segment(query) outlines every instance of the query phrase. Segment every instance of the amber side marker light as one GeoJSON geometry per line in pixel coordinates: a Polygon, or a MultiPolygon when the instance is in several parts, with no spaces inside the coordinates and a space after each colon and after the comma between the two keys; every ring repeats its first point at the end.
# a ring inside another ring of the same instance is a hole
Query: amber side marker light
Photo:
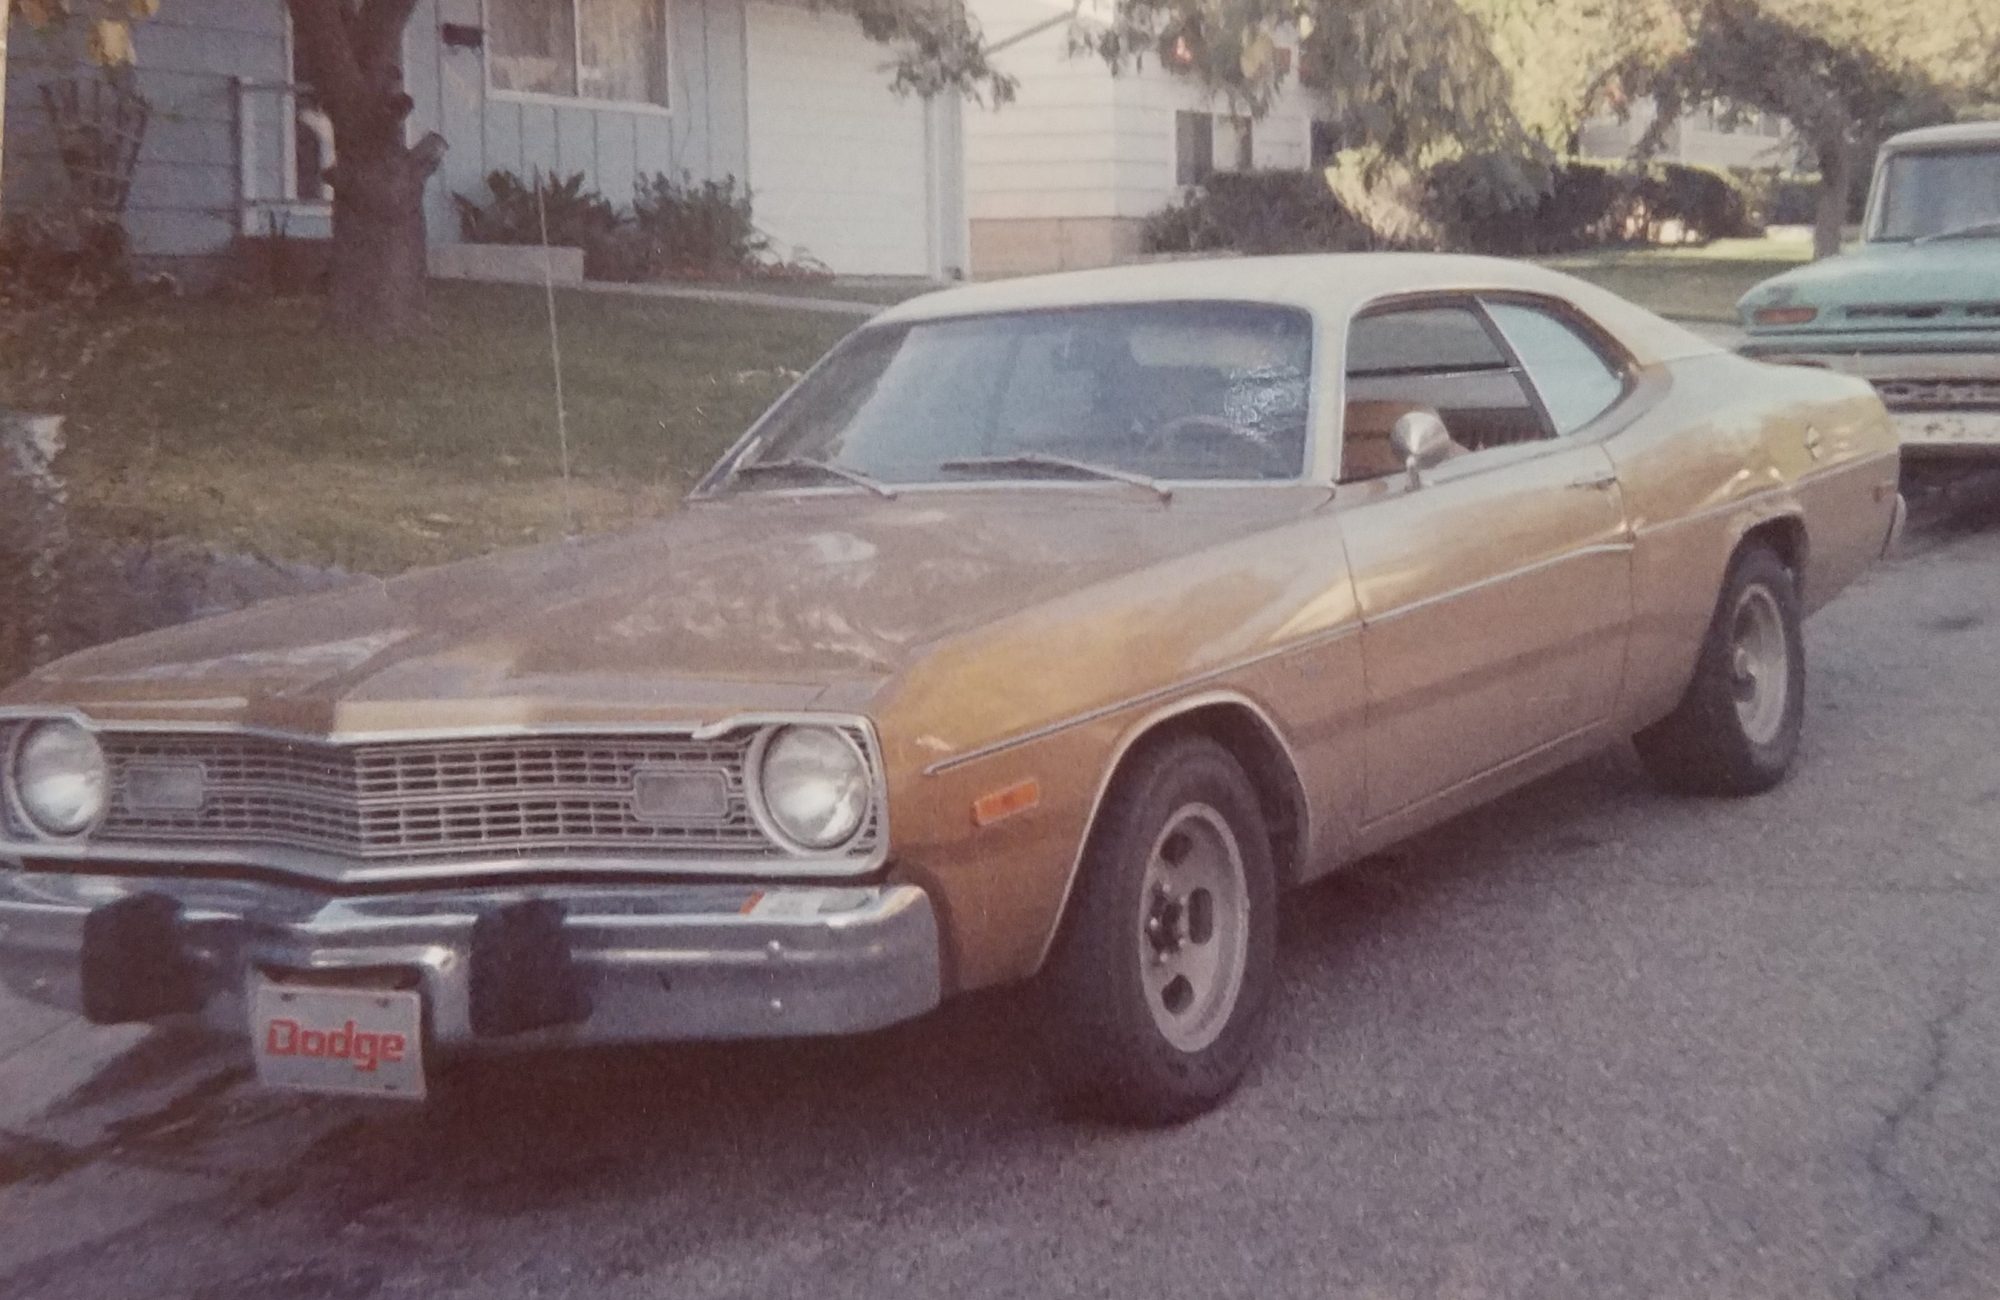
{"type": "Polygon", "coordinates": [[[973,824],[983,827],[1038,806],[1041,793],[1038,780],[1031,778],[979,797],[972,805],[973,824]]]}
{"type": "Polygon", "coordinates": [[[1817,308],[1801,306],[1791,307],[1768,307],[1755,310],[1752,315],[1753,323],[1760,325],[1776,325],[1780,326],[1805,324],[1814,320],[1818,313],[1817,308]]]}

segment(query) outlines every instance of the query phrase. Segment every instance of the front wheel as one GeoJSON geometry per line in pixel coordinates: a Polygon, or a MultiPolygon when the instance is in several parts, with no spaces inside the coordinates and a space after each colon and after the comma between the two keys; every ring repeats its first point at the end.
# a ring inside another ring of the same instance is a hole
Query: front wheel
{"type": "Polygon", "coordinates": [[[1204,737],[1184,737],[1147,748],[1120,775],[1095,828],[1057,945],[1041,978],[1048,1065],[1066,1094],[1101,1116],[1124,1122],[1158,1125],[1186,1120],[1211,1108],[1233,1091],[1254,1057],[1275,973],[1276,887],[1269,837],[1257,797],[1241,766],[1223,747],[1204,737]]]}
{"type": "Polygon", "coordinates": [[[1794,574],[1770,547],[1754,542],[1740,551],[1731,567],[1692,681],[1675,711],[1634,738],[1641,759],[1657,781],[1674,791],[1702,795],[1737,796],[1764,792],[1782,781],[1796,755],[1803,718],[1805,663],[1799,598],[1794,574]]]}

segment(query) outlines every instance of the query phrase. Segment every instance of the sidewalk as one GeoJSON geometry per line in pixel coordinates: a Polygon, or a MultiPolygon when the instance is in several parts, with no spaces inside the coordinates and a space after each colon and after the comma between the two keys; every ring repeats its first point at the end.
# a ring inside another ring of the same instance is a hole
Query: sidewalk
{"type": "Polygon", "coordinates": [[[843,315],[864,319],[885,310],[888,303],[744,290],[735,290],[680,284],[610,282],[594,280],[564,287],[569,290],[623,296],[666,298],[843,315]]]}

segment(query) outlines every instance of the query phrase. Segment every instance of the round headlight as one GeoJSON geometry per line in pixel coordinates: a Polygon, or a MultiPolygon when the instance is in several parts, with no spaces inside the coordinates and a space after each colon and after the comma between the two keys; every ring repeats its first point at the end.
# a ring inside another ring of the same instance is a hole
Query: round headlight
{"type": "Polygon", "coordinates": [[[108,768],[100,745],[90,731],[68,721],[38,724],[24,735],[15,749],[12,776],[14,795],[20,808],[39,831],[52,836],[72,836],[89,828],[105,810],[110,784],[108,768]]]}
{"type": "Polygon", "coordinates": [[[757,770],[758,798],[772,830],[794,847],[812,851],[825,851],[843,845],[859,831],[868,810],[871,792],[868,765],[856,744],[840,731],[818,726],[789,726],[772,733],[762,747],[757,770]]]}

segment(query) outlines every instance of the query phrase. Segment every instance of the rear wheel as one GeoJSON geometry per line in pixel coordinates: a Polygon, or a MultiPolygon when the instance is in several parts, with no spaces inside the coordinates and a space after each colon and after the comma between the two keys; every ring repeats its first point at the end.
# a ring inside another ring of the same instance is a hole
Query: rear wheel
{"type": "Polygon", "coordinates": [[[1635,736],[1635,745],[1649,772],[1664,786],[1683,793],[1729,796],[1762,793],[1782,781],[1796,755],[1803,716],[1805,661],[1796,577],[1768,545],[1753,542],[1743,547],[1732,564],[1691,684],[1674,713],[1635,736]]]}
{"type": "Polygon", "coordinates": [[[1254,1057],[1275,972],[1276,888],[1268,834],[1254,789],[1233,756],[1204,737],[1181,737],[1142,751],[1120,775],[1094,831],[1058,942],[1041,978],[1048,1065],[1068,1098],[1109,1119],[1142,1124],[1174,1123],[1209,1110],[1234,1090],[1254,1057]]]}

